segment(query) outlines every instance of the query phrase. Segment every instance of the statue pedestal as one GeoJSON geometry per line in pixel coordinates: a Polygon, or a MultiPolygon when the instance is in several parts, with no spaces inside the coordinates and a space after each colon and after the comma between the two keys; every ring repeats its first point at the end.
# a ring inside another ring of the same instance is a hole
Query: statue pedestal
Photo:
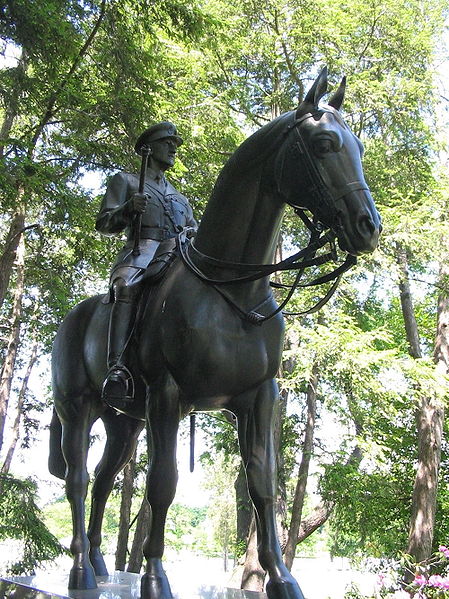
{"type": "MultiPolygon", "coordinates": [[[[93,590],[79,591],[67,589],[68,576],[54,572],[50,572],[33,577],[6,577],[0,578],[0,599],[134,599],[138,599],[140,595],[140,575],[118,571],[107,577],[97,577],[98,588],[93,590]]],[[[183,593],[183,581],[174,579],[171,575],[170,582],[173,594],[175,599],[266,599],[265,593],[259,593],[234,589],[222,589],[200,584],[193,590],[191,581],[188,581],[188,588],[183,593]]]]}

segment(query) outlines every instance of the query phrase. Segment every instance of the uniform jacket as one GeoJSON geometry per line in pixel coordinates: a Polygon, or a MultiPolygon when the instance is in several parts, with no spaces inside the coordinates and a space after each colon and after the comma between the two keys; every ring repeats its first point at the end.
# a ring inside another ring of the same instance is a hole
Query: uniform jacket
{"type": "Polygon", "coordinates": [[[176,236],[179,231],[186,227],[198,228],[191,207],[185,197],[180,193],[167,180],[164,192],[150,177],[146,179],[144,193],[148,195],[148,201],[146,209],[142,216],[141,238],[142,240],[140,256],[134,256],[132,252],[134,241],[133,219],[135,215],[128,211],[125,204],[134,193],[138,192],[139,182],[138,175],[127,173],[117,173],[109,181],[96,222],[96,229],[104,234],[109,235],[125,231],[127,238],[127,242],[125,246],[120,252],[113,267],[130,265],[139,268],[146,268],[151,260],[159,244],[149,240],[160,242],[176,236]]]}

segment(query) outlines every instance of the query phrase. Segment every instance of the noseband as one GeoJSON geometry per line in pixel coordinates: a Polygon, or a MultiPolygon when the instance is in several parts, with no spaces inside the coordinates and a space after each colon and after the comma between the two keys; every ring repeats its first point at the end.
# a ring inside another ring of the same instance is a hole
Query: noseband
{"type": "Polygon", "coordinates": [[[261,325],[283,310],[291,298],[296,289],[318,286],[332,281],[331,286],[323,298],[310,308],[299,313],[283,312],[293,316],[310,314],[319,310],[328,302],[335,292],[342,275],[356,264],[357,260],[355,256],[347,254],[343,263],[331,272],[306,283],[299,282],[307,268],[337,261],[336,241],[338,228],[336,203],[349,193],[358,190],[368,190],[365,182],[357,181],[346,184],[337,197],[333,197],[316,165],[300,131],[300,124],[310,118],[331,111],[321,110],[308,113],[297,119],[282,133],[285,137],[293,131],[296,139],[284,152],[282,158],[275,167],[276,191],[285,203],[291,206],[310,231],[310,238],[307,246],[286,259],[274,264],[254,264],[225,261],[204,254],[195,247],[193,240],[189,244],[185,243],[186,237],[184,231],[178,235],[177,244],[180,255],[184,263],[198,278],[214,287],[241,316],[253,324],[261,325]],[[265,317],[257,311],[267,300],[249,311],[242,310],[222,288],[223,286],[259,280],[276,272],[294,270],[298,272],[292,285],[270,282],[271,287],[288,289],[287,295],[278,308],[265,317]],[[311,221],[304,209],[284,195],[281,186],[282,174],[287,150],[303,161],[306,175],[306,193],[313,201],[319,212],[324,208],[332,217],[330,226],[323,225],[316,215],[311,221]],[[232,270],[239,275],[230,279],[214,279],[206,275],[193,260],[193,256],[203,265],[221,269],[232,270]],[[328,243],[331,251],[316,257],[316,252],[328,243]]]}

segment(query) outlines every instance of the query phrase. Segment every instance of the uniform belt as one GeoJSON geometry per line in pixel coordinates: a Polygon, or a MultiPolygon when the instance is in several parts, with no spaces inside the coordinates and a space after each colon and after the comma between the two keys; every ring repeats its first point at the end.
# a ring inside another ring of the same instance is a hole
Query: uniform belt
{"type": "Polygon", "coordinates": [[[152,239],[158,241],[163,241],[170,238],[175,237],[175,233],[169,230],[164,229],[159,227],[154,227],[142,225],[141,234],[141,239],[152,239]]]}

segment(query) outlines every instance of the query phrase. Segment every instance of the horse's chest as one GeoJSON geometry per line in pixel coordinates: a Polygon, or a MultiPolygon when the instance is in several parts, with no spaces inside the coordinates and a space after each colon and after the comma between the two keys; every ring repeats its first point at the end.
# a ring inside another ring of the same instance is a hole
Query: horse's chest
{"type": "MultiPolygon", "coordinates": [[[[190,395],[195,394],[199,396],[234,396],[261,383],[268,378],[274,377],[279,366],[280,354],[280,339],[283,333],[279,330],[276,334],[265,334],[262,328],[243,323],[230,329],[214,323],[180,328],[177,332],[176,340],[172,343],[164,342],[164,355],[170,370],[178,384],[190,395]]],[[[272,327],[267,327],[267,333],[270,328],[273,333],[272,327]]]]}

